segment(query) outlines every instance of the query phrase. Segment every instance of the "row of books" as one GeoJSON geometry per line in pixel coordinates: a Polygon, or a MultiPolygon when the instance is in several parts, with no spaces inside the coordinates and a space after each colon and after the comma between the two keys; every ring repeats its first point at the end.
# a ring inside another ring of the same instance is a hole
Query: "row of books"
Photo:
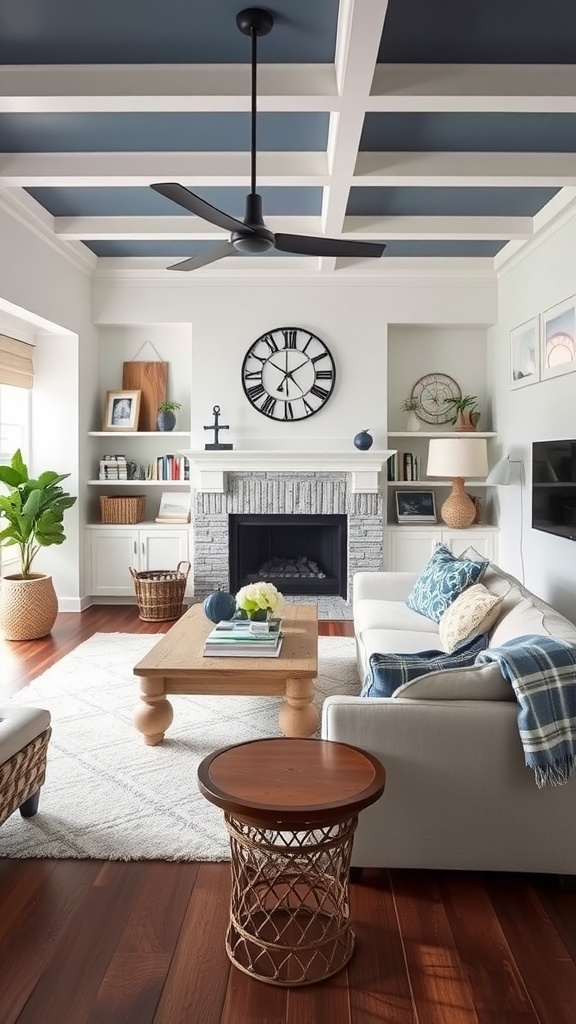
{"type": "Polygon", "coordinates": [[[159,457],[145,467],[145,479],[150,480],[189,480],[190,476],[189,467],[189,461],[185,456],[174,454],[168,454],[159,457]]]}
{"type": "Polygon", "coordinates": [[[409,452],[404,453],[396,453],[388,459],[387,466],[387,477],[388,481],[420,481],[421,462],[419,457],[409,452]]]}
{"type": "Polygon", "coordinates": [[[215,625],[206,639],[203,653],[204,657],[279,657],[282,645],[281,621],[277,619],[269,623],[254,623],[249,620],[239,620],[223,621],[215,625]]]}

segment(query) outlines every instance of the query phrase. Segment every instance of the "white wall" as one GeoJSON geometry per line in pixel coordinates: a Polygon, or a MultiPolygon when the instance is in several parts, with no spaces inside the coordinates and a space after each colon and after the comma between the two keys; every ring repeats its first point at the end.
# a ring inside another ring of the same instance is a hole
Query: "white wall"
{"type": "Polygon", "coordinates": [[[217,403],[222,409],[222,421],[231,427],[225,438],[241,448],[303,448],[311,444],[321,448],[351,448],[353,436],[364,427],[372,430],[376,447],[385,447],[387,422],[387,332],[389,323],[488,324],[496,319],[496,294],[493,280],[429,281],[319,280],[285,281],[280,278],[258,282],[250,279],[237,283],[225,278],[219,283],[199,278],[189,282],[150,283],[145,289],[141,282],[100,280],[94,282],[94,318],[98,324],[191,323],[192,333],[192,448],[203,448],[207,438],[203,426],[212,421],[211,407],[217,403]],[[256,338],[273,327],[300,325],[317,334],[329,346],[336,364],[336,384],[333,396],[319,413],[303,421],[289,423],[273,422],[249,406],[241,385],[241,366],[245,353],[256,338]]]}
{"type": "Polygon", "coordinates": [[[0,325],[12,336],[36,345],[30,467],[34,473],[49,469],[71,473],[67,488],[80,499],[65,515],[66,542],[60,547],[49,548],[40,552],[34,564],[35,569],[53,574],[61,610],[80,610],[80,595],[84,592],[83,527],[86,517],[86,489],[80,485],[87,473],[87,449],[86,434],[93,414],[85,398],[98,374],[98,349],[96,332],[91,323],[90,268],[75,261],[73,251],[68,258],[37,231],[32,231],[0,201],[0,325]]]}
{"type": "MultiPolygon", "coordinates": [[[[527,480],[522,492],[524,511],[523,545],[527,586],[576,621],[576,543],[531,529],[531,442],[536,440],[576,438],[576,372],[550,379],[516,390],[510,390],[509,334],[512,329],[576,293],[576,211],[573,207],[570,214],[564,214],[502,272],[500,279],[500,310],[498,324],[489,333],[489,352],[495,423],[501,455],[524,460],[527,480]]],[[[520,547],[520,487],[510,486],[498,490],[501,524],[501,560],[503,567],[517,575],[521,572],[520,547]]]]}

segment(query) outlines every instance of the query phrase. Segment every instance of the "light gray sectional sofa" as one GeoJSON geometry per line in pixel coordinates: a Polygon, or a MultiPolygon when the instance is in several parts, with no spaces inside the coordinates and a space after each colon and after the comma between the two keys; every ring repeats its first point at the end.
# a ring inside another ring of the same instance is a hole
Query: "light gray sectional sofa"
{"type": "MultiPolygon", "coordinates": [[[[356,866],[543,872],[576,875],[576,776],[563,786],[537,789],[532,770],[526,767],[517,724],[517,705],[511,685],[505,681],[495,663],[457,670],[449,669],[412,680],[388,698],[332,696],[324,702],[321,737],[360,746],[380,758],[388,777],[383,798],[360,814],[351,863],[356,866]]],[[[408,653],[441,648],[437,624],[405,606],[417,574],[376,572],[354,575],[354,619],[360,679],[364,678],[369,655],[380,652],[408,653]]],[[[503,598],[497,621],[489,631],[490,646],[496,647],[508,639],[529,634],[547,634],[576,642],[576,626],[491,562],[480,582],[492,593],[503,598]]]]}

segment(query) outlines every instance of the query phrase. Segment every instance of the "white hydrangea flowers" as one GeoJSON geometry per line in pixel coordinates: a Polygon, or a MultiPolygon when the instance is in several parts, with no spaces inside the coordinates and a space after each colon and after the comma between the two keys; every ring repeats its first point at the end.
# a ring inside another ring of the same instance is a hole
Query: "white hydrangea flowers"
{"type": "Polygon", "coordinates": [[[250,618],[254,613],[261,612],[266,612],[275,613],[282,603],[283,597],[274,585],[268,582],[261,581],[251,584],[245,586],[239,590],[236,596],[236,603],[238,608],[245,612],[250,618]]]}

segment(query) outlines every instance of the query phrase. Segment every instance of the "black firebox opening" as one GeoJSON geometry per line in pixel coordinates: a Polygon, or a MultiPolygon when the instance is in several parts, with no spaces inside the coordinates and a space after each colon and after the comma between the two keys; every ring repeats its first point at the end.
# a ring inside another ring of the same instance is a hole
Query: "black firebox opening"
{"type": "Polygon", "coordinates": [[[229,543],[230,589],[233,594],[243,586],[261,580],[272,582],[284,594],[296,595],[301,594],[336,595],[347,599],[347,516],[342,514],[324,515],[295,514],[291,515],[234,515],[229,516],[229,543]]]}

